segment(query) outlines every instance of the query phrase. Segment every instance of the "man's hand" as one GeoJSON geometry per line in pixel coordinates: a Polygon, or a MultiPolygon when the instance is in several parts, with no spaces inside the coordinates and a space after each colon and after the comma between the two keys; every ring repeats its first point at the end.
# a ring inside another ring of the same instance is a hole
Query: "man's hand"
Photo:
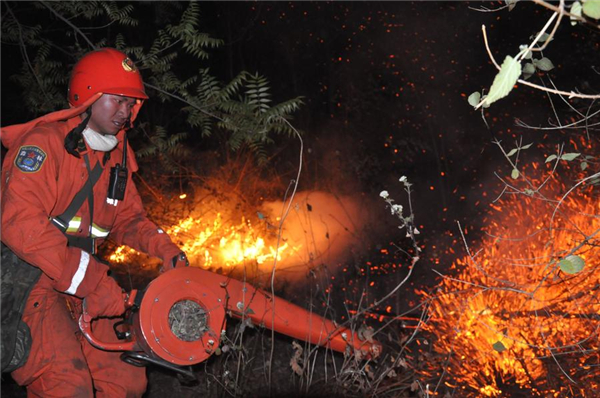
{"type": "Polygon", "coordinates": [[[185,267],[189,266],[189,262],[185,253],[181,252],[176,256],[172,259],[172,268],[178,268],[185,267]]]}
{"type": "Polygon", "coordinates": [[[86,297],[85,300],[86,305],[84,309],[92,318],[120,316],[125,312],[125,298],[123,290],[112,277],[105,276],[99,283],[95,290],[86,297]]]}

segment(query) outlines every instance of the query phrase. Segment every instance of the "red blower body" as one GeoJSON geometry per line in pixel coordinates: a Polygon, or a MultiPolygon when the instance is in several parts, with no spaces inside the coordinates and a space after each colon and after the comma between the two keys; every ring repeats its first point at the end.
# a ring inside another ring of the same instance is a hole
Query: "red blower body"
{"type": "Polygon", "coordinates": [[[142,358],[148,362],[176,366],[184,366],[197,364],[209,358],[217,349],[225,329],[226,313],[240,319],[249,318],[253,323],[300,340],[341,352],[360,352],[364,358],[375,357],[382,351],[379,342],[360,341],[356,333],[346,328],[336,326],[333,322],[246,283],[194,267],[186,267],[165,272],[151,282],[143,293],[134,290],[129,295],[127,304],[131,309],[130,330],[122,335],[123,341],[118,343],[105,343],[94,338],[91,325],[92,319],[84,312],[79,321],[79,327],[91,344],[100,349],[111,351],[122,351],[141,354],[137,359],[142,358]]]}

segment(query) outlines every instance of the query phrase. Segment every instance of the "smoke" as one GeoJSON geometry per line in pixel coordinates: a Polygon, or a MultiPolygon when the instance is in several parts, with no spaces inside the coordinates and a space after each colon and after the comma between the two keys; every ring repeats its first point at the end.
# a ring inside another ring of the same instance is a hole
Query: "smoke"
{"type": "Polygon", "coordinates": [[[305,191],[296,193],[291,202],[276,201],[264,202],[261,209],[269,223],[269,227],[277,231],[282,217],[284,217],[280,240],[280,246],[286,244],[293,249],[293,254],[289,253],[277,263],[278,277],[282,276],[286,279],[293,279],[304,278],[310,270],[320,267],[339,264],[351,258],[353,254],[363,246],[364,238],[364,227],[368,220],[368,206],[364,206],[360,198],[352,196],[340,196],[330,193],[318,191],[305,191]],[[285,212],[289,205],[289,211],[284,218],[285,212]]]}

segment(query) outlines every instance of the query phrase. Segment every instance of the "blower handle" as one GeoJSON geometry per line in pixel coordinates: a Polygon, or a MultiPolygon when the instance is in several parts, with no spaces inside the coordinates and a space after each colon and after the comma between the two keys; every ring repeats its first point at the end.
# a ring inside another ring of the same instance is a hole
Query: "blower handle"
{"type": "MultiPolygon", "coordinates": [[[[86,299],[83,299],[83,312],[79,319],[79,327],[86,338],[93,346],[99,349],[107,351],[135,351],[137,344],[136,340],[122,342],[112,343],[103,342],[96,339],[91,330],[92,317],[86,312],[86,299]]],[[[135,301],[138,291],[134,289],[129,293],[123,293],[123,299],[125,303],[126,311],[133,309],[137,306],[135,301]]]]}

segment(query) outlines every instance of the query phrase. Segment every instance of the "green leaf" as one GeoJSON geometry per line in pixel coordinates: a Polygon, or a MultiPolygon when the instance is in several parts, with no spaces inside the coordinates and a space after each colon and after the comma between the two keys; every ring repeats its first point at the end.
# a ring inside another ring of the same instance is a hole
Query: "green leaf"
{"type": "Polygon", "coordinates": [[[580,153],[566,153],[561,156],[561,160],[564,160],[569,161],[573,160],[579,156],[580,156],[580,153]]]}
{"type": "Polygon", "coordinates": [[[555,68],[554,67],[554,66],[550,59],[543,57],[542,59],[533,61],[536,67],[543,71],[549,71],[555,68]]]}
{"type": "MultiPolygon", "coordinates": [[[[486,101],[484,101],[481,106],[484,108],[489,108],[490,106],[490,104],[486,101]]],[[[484,100],[487,96],[488,95],[485,95],[481,98],[484,100]]]]}
{"type": "Polygon", "coordinates": [[[523,77],[526,79],[532,76],[535,72],[535,66],[531,63],[526,63],[523,68],[523,77]]]}
{"type": "Polygon", "coordinates": [[[557,157],[557,155],[553,155],[555,154],[548,156],[545,161],[545,163],[551,162],[552,161],[556,159],[557,157]]]}
{"type": "Polygon", "coordinates": [[[575,17],[581,17],[582,13],[582,7],[581,3],[578,1],[571,6],[570,13],[573,16],[570,16],[571,23],[573,26],[577,24],[578,20],[579,19],[575,17]]]}
{"type": "MultiPolygon", "coordinates": [[[[532,53],[531,51],[527,51],[522,57],[524,59],[532,59],[533,54],[532,53]]],[[[520,45],[519,48],[520,51],[524,51],[527,50],[528,46],[529,45],[520,45]]],[[[531,37],[532,40],[535,37],[531,37]]]]}
{"type": "Polygon", "coordinates": [[[506,350],[506,348],[504,344],[500,341],[497,341],[492,345],[493,349],[500,353],[506,350]]]}
{"type": "Polygon", "coordinates": [[[582,9],[584,14],[594,19],[600,19],[600,0],[587,0],[583,3],[583,7],[582,9]]]}
{"type": "Polygon", "coordinates": [[[551,36],[547,33],[543,33],[540,37],[538,41],[538,42],[542,43],[546,41],[551,36]]]}
{"type": "Polygon", "coordinates": [[[559,261],[559,266],[562,271],[568,274],[575,274],[579,272],[583,269],[585,265],[585,261],[580,257],[576,255],[571,255],[559,261]]]}
{"type": "Polygon", "coordinates": [[[516,3],[519,1],[517,0],[505,0],[505,2],[508,7],[509,12],[513,10],[516,5],[516,3]]]}
{"type": "Polygon", "coordinates": [[[515,168],[514,168],[511,173],[511,178],[513,179],[517,179],[519,176],[519,171],[515,168]]]}
{"type": "Polygon", "coordinates": [[[520,148],[523,149],[521,150],[527,149],[531,147],[533,143],[531,143],[526,145],[520,148]]]}
{"type": "Polygon", "coordinates": [[[468,102],[471,106],[475,107],[479,104],[481,97],[481,95],[478,91],[474,92],[468,97],[468,102]]]}
{"type": "Polygon", "coordinates": [[[586,162],[581,162],[580,165],[582,171],[583,171],[588,167],[588,163],[586,162]]]}
{"type": "Polygon", "coordinates": [[[518,148],[514,148],[506,155],[509,157],[514,155],[518,150],[518,148]]]}
{"type": "Polygon", "coordinates": [[[521,64],[515,59],[509,56],[507,56],[501,66],[501,69],[494,79],[489,92],[485,100],[486,104],[491,104],[498,100],[507,96],[513,88],[514,85],[517,81],[522,72],[521,64]]]}

